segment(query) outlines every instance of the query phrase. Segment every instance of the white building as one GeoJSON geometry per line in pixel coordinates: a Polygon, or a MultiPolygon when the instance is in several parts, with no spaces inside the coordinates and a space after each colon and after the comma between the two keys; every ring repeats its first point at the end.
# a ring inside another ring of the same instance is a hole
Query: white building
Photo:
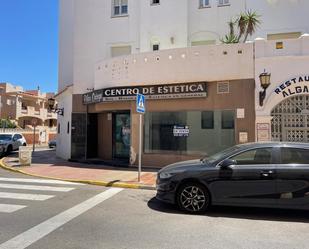
{"type": "MultiPolygon", "coordinates": [[[[57,146],[58,154],[65,158],[70,158],[76,151],[89,153],[89,143],[76,145],[75,141],[80,141],[86,138],[77,137],[76,122],[83,119],[77,116],[72,120],[72,112],[76,114],[105,112],[103,119],[114,120],[112,115],[117,109],[131,112],[131,137],[130,160],[134,162],[136,151],[135,125],[136,121],[133,102],[125,104],[118,103],[113,106],[96,104],[92,106],[80,106],[82,95],[92,90],[97,90],[109,87],[143,86],[206,81],[210,89],[224,82],[230,82],[231,89],[239,83],[233,81],[256,80],[263,67],[274,75],[273,68],[260,65],[258,59],[256,68],[253,60],[256,53],[260,59],[272,49],[275,42],[259,41],[255,44],[219,45],[222,37],[228,33],[228,21],[247,10],[256,10],[261,16],[262,23],[251,41],[258,37],[270,40],[297,38],[305,33],[309,33],[309,17],[306,12],[309,8],[309,2],[304,0],[202,0],[64,0],[60,0],[60,45],[59,68],[59,92],[58,97],[59,107],[65,107],[65,115],[58,119],[61,129],[57,146]],[[269,50],[262,55],[261,43],[269,44],[269,50]],[[254,47],[259,50],[254,52],[254,47]],[[73,121],[74,126],[70,127],[73,121]]],[[[258,139],[254,132],[259,121],[255,122],[255,114],[249,113],[250,103],[247,110],[244,102],[235,103],[232,108],[237,114],[235,137],[234,142],[258,139]],[[248,127],[239,119],[245,119],[249,116],[255,125],[248,127]]],[[[298,56],[297,51],[285,45],[283,50],[275,50],[271,56],[292,54],[298,56]]],[[[228,100],[219,105],[206,103],[204,108],[227,108],[228,100]]],[[[87,131],[84,121],[80,121],[78,126],[87,131]]],[[[96,124],[100,125],[100,118],[93,117],[96,124]]],[[[305,43],[307,39],[298,39],[296,43],[305,43]]],[[[103,142],[95,141],[101,146],[109,146],[103,142]]],[[[153,110],[161,110],[154,104],[153,110]]],[[[113,152],[105,151],[103,157],[106,153],[113,155],[113,152]]],[[[264,113],[258,116],[270,116],[264,113]]],[[[284,40],[284,45],[290,42],[284,40]]],[[[218,94],[211,90],[213,94],[218,94]]]]}

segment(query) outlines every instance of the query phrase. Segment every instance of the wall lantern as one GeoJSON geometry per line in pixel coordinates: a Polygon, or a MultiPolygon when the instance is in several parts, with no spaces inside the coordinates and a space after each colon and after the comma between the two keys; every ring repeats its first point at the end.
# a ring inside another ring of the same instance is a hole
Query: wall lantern
{"type": "Polygon", "coordinates": [[[57,108],[57,106],[55,106],[55,100],[54,98],[50,98],[49,97],[48,102],[49,111],[51,111],[63,116],[64,114],[64,108],[57,108]]]}
{"type": "Polygon", "coordinates": [[[264,69],[264,72],[259,75],[260,82],[261,86],[264,90],[259,92],[259,102],[260,106],[263,106],[263,102],[266,96],[266,90],[269,86],[270,84],[270,80],[271,74],[266,72],[264,69]]]}

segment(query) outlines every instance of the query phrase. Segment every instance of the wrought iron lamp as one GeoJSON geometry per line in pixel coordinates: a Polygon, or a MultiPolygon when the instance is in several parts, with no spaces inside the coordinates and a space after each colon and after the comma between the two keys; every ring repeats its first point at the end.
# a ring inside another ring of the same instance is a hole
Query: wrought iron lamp
{"type": "Polygon", "coordinates": [[[264,72],[259,75],[260,82],[261,86],[264,90],[259,92],[259,102],[260,106],[263,106],[263,103],[266,96],[266,90],[269,86],[270,84],[270,80],[271,74],[266,72],[264,69],[264,72]]]}
{"type": "Polygon", "coordinates": [[[57,106],[55,106],[55,99],[53,98],[49,98],[48,101],[49,110],[58,114],[58,115],[62,115],[63,117],[64,113],[64,108],[57,108],[57,106]]]}

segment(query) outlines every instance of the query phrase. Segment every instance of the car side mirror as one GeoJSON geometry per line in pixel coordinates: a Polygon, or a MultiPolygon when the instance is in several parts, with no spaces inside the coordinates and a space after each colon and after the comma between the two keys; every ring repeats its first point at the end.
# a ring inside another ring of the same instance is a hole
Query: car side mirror
{"type": "Polygon", "coordinates": [[[18,140],[17,139],[15,136],[13,139],[14,142],[18,140]]]}
{"type": "Polygon", "coordinates": [[[226,169],[230,167],[229,166],[235,165],[238,163],[234,160],[230,159],[228,159],[224,160],[223,162],[221,162],[220,166],[222,169],[226,169]]]}

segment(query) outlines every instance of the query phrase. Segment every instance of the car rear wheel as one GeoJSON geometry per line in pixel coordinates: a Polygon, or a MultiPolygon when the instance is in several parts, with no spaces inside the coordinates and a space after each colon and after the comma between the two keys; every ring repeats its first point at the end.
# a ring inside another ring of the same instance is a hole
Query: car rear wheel
{"type": "Polygon", "coordinates": [[[180,186],[180,187],[177,193],[177,202],[180,209],[187,212],[194,213],[200,213],[204,212],[209,208],[210,204],[210,195],[206,187],[205,188],[202,184],[191,182],[193,183],[186,183],[180,186]]]}

